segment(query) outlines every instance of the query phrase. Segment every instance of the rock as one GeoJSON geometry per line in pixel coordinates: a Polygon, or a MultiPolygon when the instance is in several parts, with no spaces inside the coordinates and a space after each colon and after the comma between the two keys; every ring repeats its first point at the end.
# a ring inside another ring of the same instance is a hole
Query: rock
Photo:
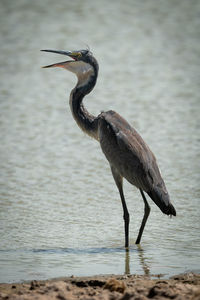
{"type": "Polygon", "coordinates": [[[107,281],[104,286],[104,289],[107,289],[111,291],[116,291],[121,293],[125,293],[124,292],[126,288],[126,286],[124,282],[125,281],[120,281],[115,279],[111,279],[107,281]]]}

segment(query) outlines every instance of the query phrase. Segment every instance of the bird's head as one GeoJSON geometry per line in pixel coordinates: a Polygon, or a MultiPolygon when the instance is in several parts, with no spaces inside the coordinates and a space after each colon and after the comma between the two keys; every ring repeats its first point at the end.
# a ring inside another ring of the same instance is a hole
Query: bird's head
{"type": "Polygon", "coordinates": [[[53,64],[42,67],[44,68],[61,67],[76,74],[80,82],[84,79],[83,78],[89,77],[96,73],[97,75],[98,71],[98,64],[96,60],[93,56],[91,52],[88,50],[69,51],[55,50],[40,50],[42,51],[60,54],[63,55],[70,57],[73,60],[70,60],[53,64]]]}

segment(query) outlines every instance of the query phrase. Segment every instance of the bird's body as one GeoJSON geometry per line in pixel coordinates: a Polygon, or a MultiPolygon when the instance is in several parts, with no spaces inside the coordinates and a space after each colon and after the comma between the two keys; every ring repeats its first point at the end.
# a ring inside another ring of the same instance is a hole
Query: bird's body
{"type": "Polygon", "coordinates": [[[76,74],[78,78],[78,82],[76,86],[72,91],[70,95],[70,105],[73,116],[80,128],[89,135],[99,141],[101,148],[107,159],[110,165],[112,173],[120,194],[124,213],[125,229],[125,246],[128,247],[129,223],[129,215],[123,192],[123,177],[125,179],[140,190],[145,206],[145,212],[136,242],[138,244],[140,242],[144,227],[150,212],[150,208],[146,199],[144,192],[146,192],[161,210],[164,213],[168,215],[176,215],[175,209],[171,203],[165,184],[162,178],[154,155],[148,146],[134,128],[129,125],[127,121],[114,111],[103,112],[96,117],[88,113],[82,102],[85,95],[91,91],[96,83],[98,72],[98,64],[96,60],[89,51],[85,50],[70,52],[47,50],[42,51],[59,53],[72,57],[75,61],[68,61],[61,63],[51,65],[46,67],[62,67],[76,74]]]}
{"type": "Polygon", "coordinates": [[[119,174],[129,182],[138,188],[146,192],[165,214],[173,214],[173,210],[170,204],[168,193],[156,162],[156,158],[148,146],[134,128],[129,125],[127,121],[114,111],[109,111],[105,113],[102,113],[99,117],[99,127],[98,136],[102,150],[110,164],[119,174]],[[156,198],[156,194],[160,194],[156,198]]]}

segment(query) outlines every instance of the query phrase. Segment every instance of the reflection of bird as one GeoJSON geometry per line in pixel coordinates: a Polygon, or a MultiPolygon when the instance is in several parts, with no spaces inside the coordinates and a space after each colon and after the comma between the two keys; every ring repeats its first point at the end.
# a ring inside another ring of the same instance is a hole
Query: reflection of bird
{"type": "Polygon", "coordinates": [[[147,263],[145,262],[144,251],[141,247],[142,246],[138,245],[138,250],[137,248],[140,260],[140,263],[143,269],[144,273],[144,275],[148,275],[149,277],[150,273],[150,269],[147,263]]]}
{"type": "Polygon", "coordinates": [[[146,199],[144,192],[146,192],[159,208],[164,213],[168,215],[177,215],[175,209],[171,203],[164,182],[162,178],[154,155],[138,133],[120,115],[113,111],[103,112],[96,117],[92,115],[87,111],[82,102],[85,95],[91,92],[96,83],[98,72],[98,63],[90,51],[86,50],[74,51],[75,52],[67,51],[43,50],[43,51],[56,53],[66,55],[74,60],[71,60],[46,66],[45,68],[54,67],[61,67],[70,71],[76,74],[78,79],[77,84],[70,94],[70,107],[74,118],[81,129],[89,135],[99,141],[103,152],[109,162],[114,179],[120,194],[124,214],[125,236],[125,247],[129,246],[129,215],[123,192],[123,177],[139,189],[143,199],[145,207],[144,211],[144,215],[137,239],[136,244],[140,243],[141,237],[148,217],[150,212],[150,207],[146,199]]]}

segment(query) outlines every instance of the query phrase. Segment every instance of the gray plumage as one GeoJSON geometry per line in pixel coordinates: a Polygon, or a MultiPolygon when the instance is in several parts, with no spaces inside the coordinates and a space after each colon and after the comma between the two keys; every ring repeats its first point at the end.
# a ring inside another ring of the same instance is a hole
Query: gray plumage
{"type": "Polygon", "coordinates": [[[148,146],[134,128],[129,125],[127,121],[114,111],[103,112],[96,117],[88,113],[82,102],[84,97],[94,88],[98,74],[98,63],[89,50],[72,51],[74,52],[66,51],[42,50],[42,51],[58,53],[71,57],[73,60],[55,64],[44,67],[62,67],[76,74],[78,78],[77,84],[70,94],[70,105],[73,116],[80,128],[89,135],[99,141],[102,150],[109,162],[114,179],[119,191],[122,203],[124,214],[125,236],[125,247],[129,246],[129,215],[123,192],[123,178],[124,178],[139,189],[143,199],[145,207],[144,211],[144,215],[137,239],[136,244],[140,242],[145,225],[150,212],[150,207],[143,192],[147,193],[164,214],[176,216],[176,211],[171,202],[164,182],[162,178],[154,155],[148,146]]]}
{"type": "Polygon", "coordinates": [[[170,202],[168,193],[164,182],[162,178],[154,155],[150,149],[135,129],[130,126],[120,115],[113,111],[109,111],[101,114],[99,117],[99,140],[103,152],[110,163],[122,177],[126,178],[130,183],[146,192],[164,213],[168,215],[175,215],[175,211],[170,202]]]}

